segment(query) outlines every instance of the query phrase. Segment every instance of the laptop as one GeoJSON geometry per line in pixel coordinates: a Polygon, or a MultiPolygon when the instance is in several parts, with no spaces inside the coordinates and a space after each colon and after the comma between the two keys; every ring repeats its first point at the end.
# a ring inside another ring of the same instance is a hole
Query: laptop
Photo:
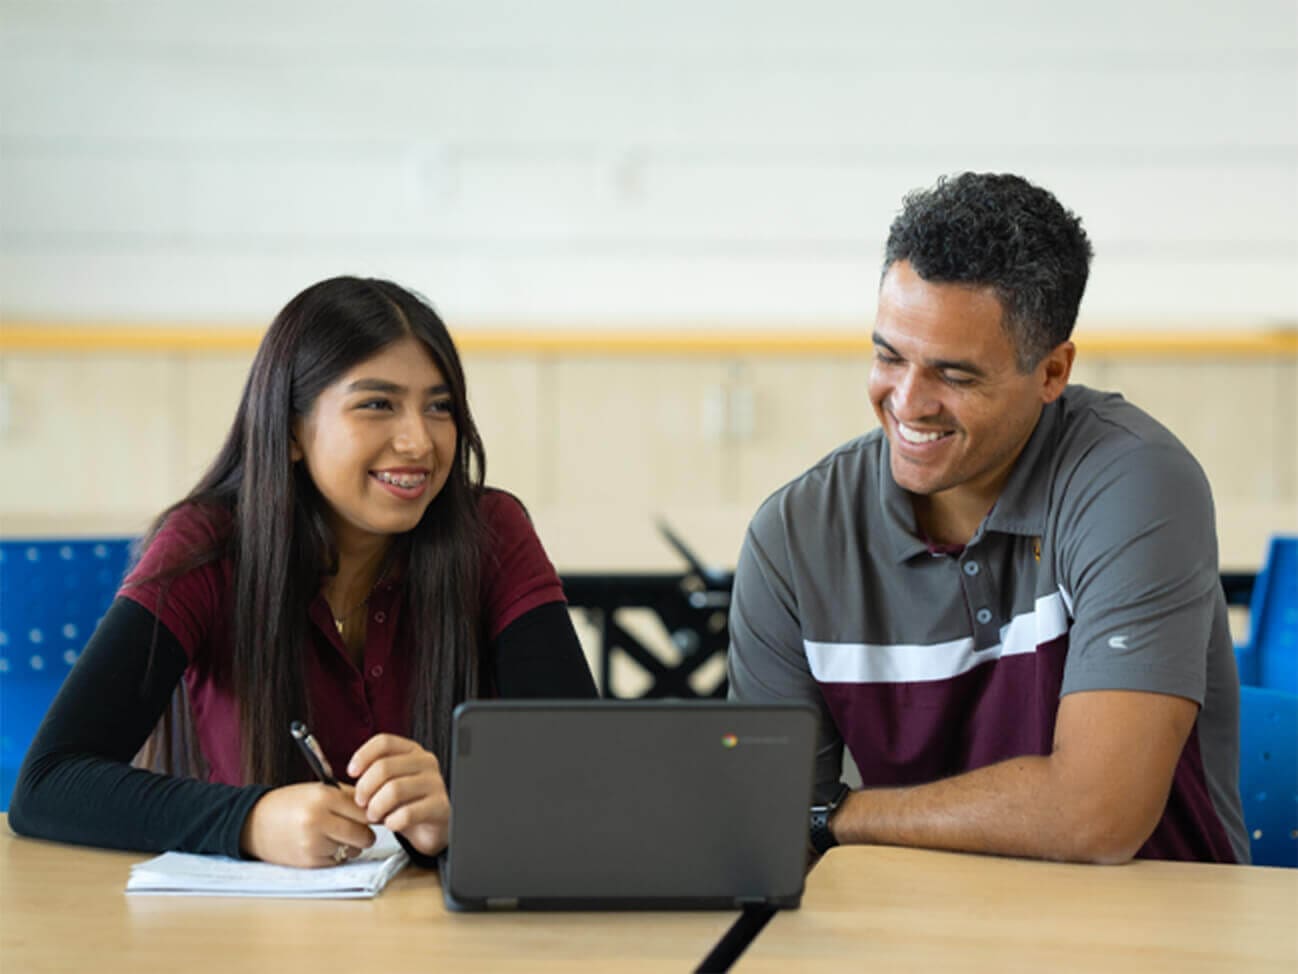
{"type": "Polygon", "coordinates": [[[450,791],[453,810],[448,851],[442,867],[442,888],[449,909],[729,909],[753,906],[792,908],[800,904],[806,867],[817,714],[804,705],[751,705],[702,701],[474,701],[462,704],[454,711],[450,791]]]}

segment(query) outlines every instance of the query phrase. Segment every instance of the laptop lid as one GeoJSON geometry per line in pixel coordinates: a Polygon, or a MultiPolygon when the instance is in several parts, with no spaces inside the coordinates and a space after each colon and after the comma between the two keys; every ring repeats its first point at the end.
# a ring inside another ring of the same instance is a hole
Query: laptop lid
{"type": "Polygon", "coordinates": [[[706,701],[476,701],[460,705],[454,715],[450,790],[453,812],[442,883],[447,905],[454,909],[519,908],[584,909],[730,908],[760,904],[789,908],[799,905],[806,866],[817,714],[804,705],[751,705],[706,701]]]}

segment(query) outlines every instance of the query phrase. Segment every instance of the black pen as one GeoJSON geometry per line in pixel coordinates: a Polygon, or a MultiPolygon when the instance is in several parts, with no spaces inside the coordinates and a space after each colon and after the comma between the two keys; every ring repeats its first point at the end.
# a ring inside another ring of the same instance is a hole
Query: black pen
{"type": "Polygon", "coordinates": [[[290,732],[298,744],[311,768],[322,783],[334,787],[340,787],[340,783],[336,778],[328,761],[318,743],[305,724],[299,721],[293,721],[290,726],[290,732]]]}

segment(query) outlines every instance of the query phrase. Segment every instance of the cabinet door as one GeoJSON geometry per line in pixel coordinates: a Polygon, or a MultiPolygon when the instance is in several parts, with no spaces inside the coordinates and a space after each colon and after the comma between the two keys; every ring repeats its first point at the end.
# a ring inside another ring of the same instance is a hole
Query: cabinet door
{"type": "Polygon", "coordinates": [[[743,442],[737,460],[738,480],[734,501],[752,511],[773,491],[805,471],[833,449],[877,426],[867,393],[869,356],[853,355],[838,359],[802,358],[785,360],[775,357],[749,360],[745,368],[754,396],[752,435],[743,442]]]}
{"type": "Polygon", "coordinates": [[[566,505],[615,505],[627,511],[653,512],[671,504],[715,504],[723,500],[721,440],[707,431],[708,400],[725,384],[726,366],[718,359],[651,357],[633,358],[571,357],[556,364],[555,391],[557,438],[549,462],[548,479],[553,485],[553,496],[566,505]]]}
{"type": "Polygon", "coordinates": [[[529,507],[542,502],[542,457],[553,435],[553,402],[543,379],[549,366],[537,357],[524,354],[501,355],[477,353],[463,355],[470,407],[484,444],[487,462],[487,482],[515,494],[529,507]]]}
{"type": "Polygon", "coordinates": [[[163,356],[16,354],[0,357],[0,372],[5,384],[7,419],[0,441],[0,515],[6,533],[81,530],[88,517],[98,526],[89,530],[138,531],[172,499],[178,452],[174,415],[180,403],[174,359],[163,356]]]}
{"type": "Polygon", "coordinates": [[[253,359],[253,351],[242,353],[218,354],[206,352],[187,355],[177,361],[180,378],[180,407],[173,418],[179,434],[179,455],[173,488],[174,499],[178,499],[189,491],[214,460],[230,429],[253,359]]]}
{"type": "Polygon", "coordinates": [[[701,548],[699,556],[710,559],[715,545],[697,535],[698,526],[709,527],[714,519],[697,515],[701,511],[716,511],[726,500],[722,489],[727,447],[708,415],[728,374],[722,359],[684,356],[568,356],[553,363],[553,408],[548,426],[542,433],[542,509],[536,513],[557,561],[564,568],[610,569],[683,568],[684,563],[659,536],[654,522],[661,516],[701,548]]]}

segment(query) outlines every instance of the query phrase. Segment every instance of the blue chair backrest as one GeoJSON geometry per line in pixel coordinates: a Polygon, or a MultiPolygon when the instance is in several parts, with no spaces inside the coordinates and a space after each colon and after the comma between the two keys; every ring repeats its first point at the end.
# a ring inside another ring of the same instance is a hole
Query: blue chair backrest
{"type": "Polygon", "coordinates": [[[1249,649],[1256,685],[1298,695],[1298,536],[1275,536],[1271,539],[1266,562],[1257,577],[1250,604],[1250,634],[1249,649]]]}
{"type": "Polygon", "coordinates": [[[1244,685],[1241,689],[1240,710],[1240,788],[1246,827],[1249,832],[1254,865],[1298,867],[1298,694],[1244,685]]]}
{"type": "Polygon", "coordinates": [[[0,810],[6,810],[21,761],[53,697],[112,600],[129,562],[131,539],[114,538],[81,540],[0,540],[0,810]]]}

